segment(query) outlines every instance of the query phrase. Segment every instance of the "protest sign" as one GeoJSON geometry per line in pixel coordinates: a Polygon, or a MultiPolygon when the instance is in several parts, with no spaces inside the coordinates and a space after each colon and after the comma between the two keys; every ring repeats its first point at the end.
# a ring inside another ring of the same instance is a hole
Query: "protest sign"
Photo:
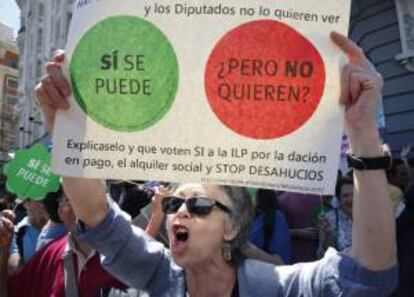
{"type": "Polygon", "coordinates": [[[50,192],[54,192],[58,190],[60,182],[60,177],[54,174],[51,170],[50,164],[51,162],[51,157],[45,146],[41,144],[37,144],[29,149],[25,149],[17,151],[14,157],[5,167],[4,172],[7,178],[6,188],[10,192],[16,194],[18,199],[26,199],[41,200],[50,192]]]}
{"type": "Polygon", "coordinates": [[[71,110],[58,113],[53,142],[53,168],[62,175],[107,178],[139,179],[175,181],[198,181],[322,194],[333,193],[339,160],[343,121],[342,110],[338,103],[340,68],[345,58],[329,39],[329,33],[334,30],[346,34],[348,28],[350,1],[306,0],[278,1],[240,1],[218,0],[190,2],[181,0],[143,1],[126,0],[121,2],[113,0],[101,1],[90,0],[76,2],[66,50],[67,58],[63,67],[72,87],[71,110]]]}

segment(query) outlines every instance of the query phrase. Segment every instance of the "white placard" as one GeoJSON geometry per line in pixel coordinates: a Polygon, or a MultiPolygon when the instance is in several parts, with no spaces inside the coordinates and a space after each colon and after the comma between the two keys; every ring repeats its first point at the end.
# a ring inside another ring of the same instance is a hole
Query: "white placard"
{"type": "Polygon", "coordinates": [[[334,30],[346,35],[348,29],[350,1],[312,0],[272,1],[261,0],[247,1],[212,0],[198,1],[164,0],[159,1],[113,0],[100,1],[92,0],[76,2],[66,50],[67,57],[64,67],[74,95],[70,97],[71,110],[58,113],[53,141],[53,169],[61,175],[119,179],[162,180],[166,181],[207,182],[320,194],[333,194],[339,163],[343,121],[342,108],[338,105],[340,67],[345,61],[344,56],[329,39],[329,33],[334,30]]]}

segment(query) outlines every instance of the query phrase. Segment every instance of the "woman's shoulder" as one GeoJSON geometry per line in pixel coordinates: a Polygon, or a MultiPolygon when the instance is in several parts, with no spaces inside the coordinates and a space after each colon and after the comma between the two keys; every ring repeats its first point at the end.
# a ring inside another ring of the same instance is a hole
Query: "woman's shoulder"
{"type": "Polygon", "coordinates": [[[238,273],[241,290],[245,290],[248,296],[282,296],[299,296],[306,292],[316,296],[321,292],[332,295],[339,292],[351,292],[355,295],[374,296],[388,296],[397,283],[397,269],[395,266],[383,271],[371,271],[363,267],[348,255],[329,249],[321,260],[313,262],[282,266],[278,266],[253,260],[246,260],[239,268],[238,273]]]}
{"type": "Polygon", "coordinates": [[[318,262],[304,263],[292,265],[276,266],[272,264],[249,259],[244,261],[242,265],[240,265],[238,271],[239,283],[244,285],[240,289],[245,291],[248,296],[289,296],[294,295],[300,296],[299,292],[303,289],[305,283],[311,284],[314,274],[312,273],[317,271],[318,262]]]}
{"type": "Polygon", "coordinates": [[[277,279],[277,270],[275,265],[268,263],[256,260],[246,259],[238,267],[238,273],[239,287],[240,291],[244,293],[248,296],[270,296],[269,293],[275,296],[279,295],[277,293],[280,288],[277,279]]]}

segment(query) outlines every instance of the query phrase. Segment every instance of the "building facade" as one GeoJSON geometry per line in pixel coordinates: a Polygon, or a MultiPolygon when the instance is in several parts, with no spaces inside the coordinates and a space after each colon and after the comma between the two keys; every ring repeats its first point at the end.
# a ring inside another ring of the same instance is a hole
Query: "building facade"
{"type": "MultiPolygon", "coordinates": [[[[382,132],[384,140],[389,144],[396,155],[402,148],[410,143],[414,144],[414,6],[414,0],[353,0],[349,36],[364,49],[368,57],[385,79],[385,84],[380,112],[379,121],[382,125],[382,132]]],[[[40,110],[34,100],[33,90],[43,73],[44,64],[51,59],[55,50],[59,48],[64,48],[73,6],[76,1],[72,0],[15,0],[21,9],[21,27],[18,38],[21,55],[20,69],[21,73],[20,101],[24,102],[20,124],[19,147],[25,147],[42,138],[45,134],[44,122],[40,110]]]]}
{"type": "Polygon", "coordinates": [[[20,134],[18,140],[18,147],[22,148],[27,147],[45,138],[47,134],[42,113],[34,98],[34,89],[44,73],[44,65],[53,58],[54,52],[58,49],[63,49],[65,46],[69,25],[72,14],[72,9],[74,0],[15,0],[21,10],[21,27],[18,33],[18,43],[21,54],[20,67],[19,65],[21,78],[19,90],[19,94],[21,105],[21,116],[19,122],[19,128],[20,134]]]}
{"type": "Polygon", "coordinates": [[[382,103],[385,126],[382,130],[384,141],[390,144],[392,150],[397,157],[402,148],[410,144],[414,145],[414,0],[353,0],[352,7],[351,25],[349,33],[351,38],[362,47],[369,58],[384,78],[385,83],[383,93],[382,103]]]}
{"type": "Polygon", "coordinates": [[[12,28],[0,23],[0,165],[3,165],[9,158],[8,153],[15,148],[15,141],[18,129],[18,117],[16,108],[18,105],[18,62],[19,55],[17,45],[13,38],[13,33],[12,28]]]}

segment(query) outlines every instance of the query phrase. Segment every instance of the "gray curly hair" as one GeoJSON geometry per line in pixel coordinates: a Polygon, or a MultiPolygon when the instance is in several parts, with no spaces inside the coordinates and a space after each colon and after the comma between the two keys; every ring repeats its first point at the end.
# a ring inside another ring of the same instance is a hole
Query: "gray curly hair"
{"type": "Polygon", "coordinates": [[[246,188],[233,186],[219,185],[219,189],[228,196],[230,202],[229,206],[233,213],[230,215],[232,227],[238,229],[238,234],[228,243],[231,245],[232,253],[232,263],[236,265],[244,258],[242,251],[243,246],[247,243],[250,232],[254,212],[254,208],[252,200],[249,193],[246,188]]]}

